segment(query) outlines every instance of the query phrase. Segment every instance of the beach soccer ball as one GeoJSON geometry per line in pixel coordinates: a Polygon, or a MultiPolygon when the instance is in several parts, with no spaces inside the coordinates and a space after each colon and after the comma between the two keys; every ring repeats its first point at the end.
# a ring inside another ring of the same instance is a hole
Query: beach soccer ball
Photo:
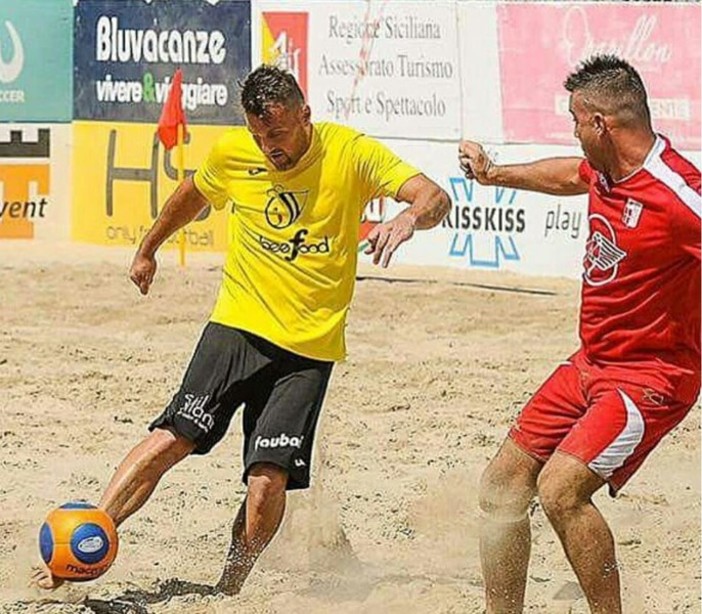
{"type": "Polygon", "coordinates": [[[39,544],[42,558],[54,576],[63,579],[74,581],[85,581],[95,579],[107,571],[115,559],[118,548],[118,539],[114,522],[106,512],[89,503],[81,502],[69,502],[50,512],[40,529],[39,544]]]}

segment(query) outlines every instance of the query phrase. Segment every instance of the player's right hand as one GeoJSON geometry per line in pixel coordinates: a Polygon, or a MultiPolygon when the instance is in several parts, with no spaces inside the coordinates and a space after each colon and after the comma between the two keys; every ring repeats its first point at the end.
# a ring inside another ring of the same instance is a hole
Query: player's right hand
{"type": "Polygon", "coordinates": [[[130,280],[139,288],[142,295],[146,295],[154,278],[157,267],[157,263],[154,256],[147,256],[138,251],[131,265],[129,273],[130,280]]]}
{"type": "Polygon", "coordinates": [[[480,144],[469,140],[462,140],[459,144],[459,162],[461,169],[464,173],[466,178],[470,180],[474,179],[482,185],[486,185],[490,183],[488,175],[493,166],[492,162],[480,144]]]}

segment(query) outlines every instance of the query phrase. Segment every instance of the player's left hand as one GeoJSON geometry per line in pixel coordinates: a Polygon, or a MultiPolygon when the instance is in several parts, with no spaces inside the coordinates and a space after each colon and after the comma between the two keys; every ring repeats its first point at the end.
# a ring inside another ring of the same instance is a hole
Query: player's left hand
{"type": "Polygon", "coordinates": [[[391,220],[387,222],[379,224],[373,228],[367,237],[369,244],[364,253],[373,255],[373,264],[382,263],[383,268],[387,267],[392,256],[400,245],[411,238],[414,233],[416,225],[416,221],[412,214],[405,211],[401,213],[391,220]]]}

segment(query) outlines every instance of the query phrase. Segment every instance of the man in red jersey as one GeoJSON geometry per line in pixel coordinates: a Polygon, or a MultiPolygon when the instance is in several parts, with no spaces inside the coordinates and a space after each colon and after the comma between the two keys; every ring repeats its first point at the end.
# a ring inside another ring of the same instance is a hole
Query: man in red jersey
{"type": "Polygon", "coordinates": [[[634,67],[610,54],[587,59],[565,82],[576,136],[586,157],[555,158],[517,165],[494,165],[478,143],[462,141],[458,156],[466,177],[485,185],[496,185],[560,195],[589,194],[589,234],[584,261],[580,322],[581,348],[556,370],[525,406],[501,448],[482,475],[480,501],[484,521],[481,530],[480,550],[488,614],[522,613],[530,546],[529,504],[536,495],[560,539],[594,614],[621,613],[620,581],[611,531],[590,497],[605,484],[614,495],[635,472],[658,442],[685,417],[700,393],[700,172],[663,137],[653,132],[644,84],[634,67]]]}

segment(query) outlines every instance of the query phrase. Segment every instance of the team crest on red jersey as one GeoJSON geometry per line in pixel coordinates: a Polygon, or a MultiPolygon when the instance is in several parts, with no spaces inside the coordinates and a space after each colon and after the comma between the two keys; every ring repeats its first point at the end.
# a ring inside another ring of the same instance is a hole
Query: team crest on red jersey
{"type": "Polygon", "coordinates": [[[584,260],[584,279],[590,286],[600,286],[608,283],[616,277],[620,262],[626,257],[627,253],[618,247],[614,230],[606,218],[598,214],[592,214],[589,219],[590,235],[586,245],[586,254],[584,260]]]}
{"type": "Polygon", "coordinates": [[[628,198],[623,211],[622,218],[622,223],[629,228],[637,228],[643,209],[643,204],[633,199],[628,198]]]}

